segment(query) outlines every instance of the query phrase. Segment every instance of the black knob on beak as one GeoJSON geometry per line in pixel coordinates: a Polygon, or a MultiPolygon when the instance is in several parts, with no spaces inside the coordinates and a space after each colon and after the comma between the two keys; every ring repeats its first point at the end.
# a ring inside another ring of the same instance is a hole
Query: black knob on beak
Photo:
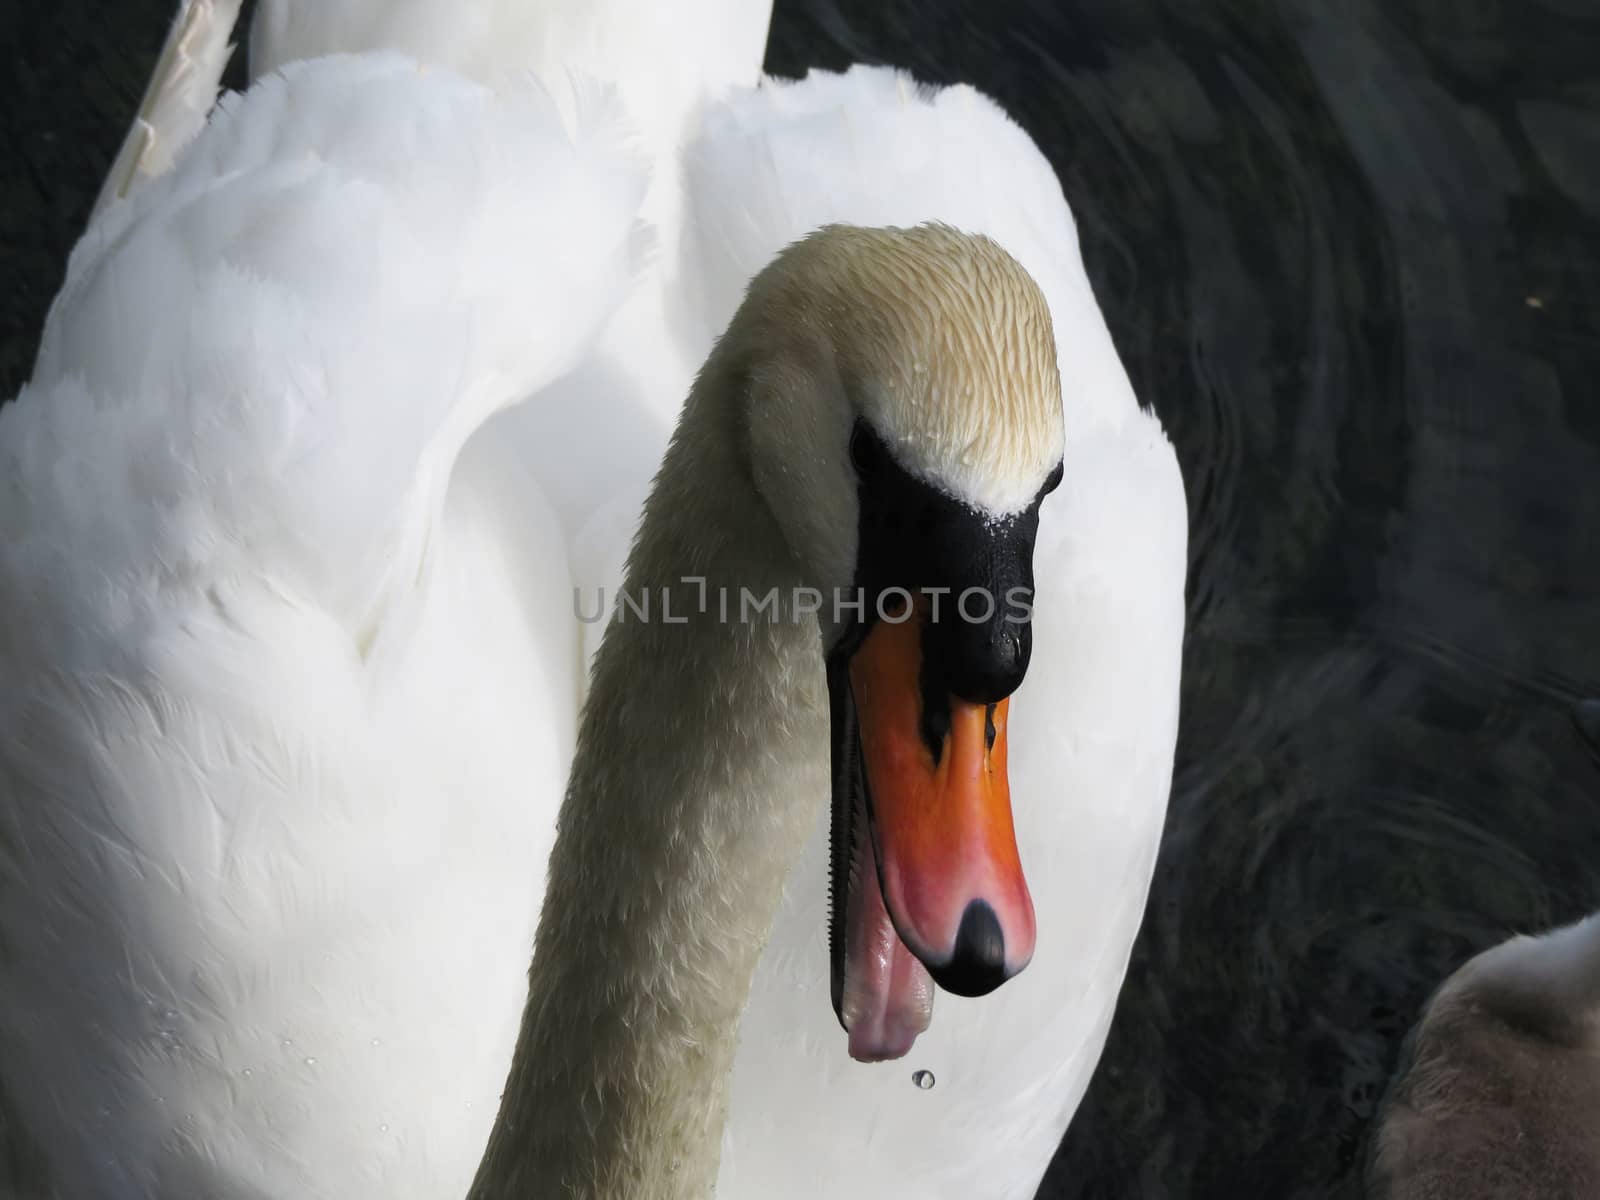
{"type": "Polygon", "coordinates": [[[936,664],[940,684],[951,693],[973,704],[993,704],[1013,693],[1025,677],[1031,653],[1031,632],[1028,624],[1002,609],[983,622],[968,621],[960,612],[940,613],[938,622],[929,627],[933,651],[929,664],[936,664]]]}

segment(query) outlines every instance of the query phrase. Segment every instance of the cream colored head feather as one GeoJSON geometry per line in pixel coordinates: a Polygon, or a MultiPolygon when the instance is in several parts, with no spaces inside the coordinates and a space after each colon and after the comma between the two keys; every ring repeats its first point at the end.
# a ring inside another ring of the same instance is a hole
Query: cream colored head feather
{"type": "MultiPolygon", "coordinates": [[[[903,457],[901,464],[977,507],[1003,514],[1026,506],[1063,453],[1063,429],[1059,377],[1050,314],[1043,294],[1021,265],[992,240],[937,224],[907,230],[830,227],[806,240],[806,283],[835,326],[850,333],[835,342],[860,393],[862,413],[903,457]]],[[[780,262],[787,263],[800,252],[792,248],[780,262]]]]}
{"type": "Polygon", "coordinates": [[[897,452],[903,466],[972,505],[999,515],[1025,507],[1063,453],[1063,428],[1060,385],[1050,313],[1045,298],[1027,271],[993,240],[932,223],[910,229],[827,226],[787,248],[758,280],[767,301],[789,316],[820,324],[861,413],[897,452]]]}
{"type": "Polygon", "coordinates": [[[772,507],[793,548],[824,585],[848,585],[855,567],[855,484],[848,461],[847,443],[857,418],[866,420],[904,469],[974,508],[1000,518],[1030,505],[1064,452],[1063,413],[1052,323],[1046,299],[1025,269],[994,241],[941,225],[871,229],[827,225],[788,247],[755,279],[718,352],[724,366],[747,379],[749,458],[758,489],[772,507]]]}

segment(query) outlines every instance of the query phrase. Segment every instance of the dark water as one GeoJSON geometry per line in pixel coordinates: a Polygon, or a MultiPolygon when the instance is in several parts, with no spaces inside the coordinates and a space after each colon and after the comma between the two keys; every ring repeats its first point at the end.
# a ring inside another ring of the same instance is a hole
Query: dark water
{"type": "MultiPolygon", "coordinates": [[[[784,74],[857,60],[897,63],[934,82],[969,80],[1000,99],[1054,161],[1079,220],[1091,276],[1138,393],[1164,417],[1187,476],[1192,532],[1183,722],[1171,816],[1146,923],[1105,1058],[1041,1194],[1056,1198],[1314,1198],[1354,1195],[1370,1117],[1405,1031],[1431,988],[1477,948],[1600,907],[1600,753],[1579,736],[1573,706],[1600,686],[1600,0],[1080,0],[1074,3],[780,0],[768,66],[784,74]]],[[[160,40],[169,2],[75,3],[0,18],[6,139],[0,205],[0,396],[24,378],[43,312],[160,40]]]]}

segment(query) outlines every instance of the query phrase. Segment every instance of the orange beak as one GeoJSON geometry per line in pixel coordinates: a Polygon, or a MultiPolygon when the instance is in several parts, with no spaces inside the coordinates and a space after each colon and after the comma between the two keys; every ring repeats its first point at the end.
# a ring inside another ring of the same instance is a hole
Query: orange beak
{"type": "Polygon", "coordinates": [[[1036,936],[1035,913],[1021,867],[1013,823],[1006,766],[1008,698],[987,706],[924,687],[923,615],[915,610],[897,622],[877,621],[849,662],[849,682],[858,719],[868,825],[884,905],[899,937],[942,988],[963,995],[984,995],[1023,969],[1031,959],[1036,936]]]}

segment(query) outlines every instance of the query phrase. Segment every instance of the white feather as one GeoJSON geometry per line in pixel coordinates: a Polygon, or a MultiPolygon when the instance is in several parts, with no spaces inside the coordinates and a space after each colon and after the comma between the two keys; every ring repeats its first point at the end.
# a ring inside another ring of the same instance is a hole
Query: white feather
{"type": "Polygon", "coordinates": [[[234,48],[229,40],[238,16],[241,0],[182,0],[134,119],[103,186],[94,210],[96,214],[124,195],[141,180],[157,176],[170,168],[180,151],[201,131],[216,99],[223,72],[234,48]]]}
{"type": "Polygon", "coordinates": [[[699,44],[638,9],[630,20],[576,6],[265,3],[251,54],[259,83],[224,109],[175,170],[106,212],[75,253],[29,388],[0,418],[0,850],[9,887],[0,902],[0,1087],[66,1196],[451,1197],[471,1178],[505,1076],[556,805],[570,759],[582,665],[600,630],[573,617],[571,584],[615,592],[625,540],[687,382],[757,269],[785,242],[826,221],[908,225],[933,218],[994,237],[1031,271],[1051,303],[1066,406],[1065,484],[1044,507],[1033,667],[1013,709],[1011,767],[1019,842],[1039,913],[1039,947],[1028,971],[983,1001],[940,996],[932,1029],[901,1065],[850,1062],[828,1001],[823,826],[795,868],[742,1025],[719,1196],[1031,1196],[1097,1061],[1144,904],[1170,783],[1182,634],[1186,514],[1177,463],[1156,421],[1137,407],[1084,274],[1071,215],[1048,163],[994,103],[966,87],[931,94],[882,69],[749,88],[767,7],[707,2],[698,20],[728,16],[727,42],[699,44]],[[430,69],[384,55],[283,66],[304,55],[383,46],[421,50],[430,69]],[[652,217],[662,254],[641,276],[634,217],[652,217]],[[619,145],[627,139],[657,169],[650,194],[619,145]],[[619,81],[617,108],[595,107],[589,78],[619,81]]]}
{"type": "Polygon", "coordinates": [[[0,851],[2,855],[0,1051],[16,1121],[48,1157],[58,1194],[87,1197],[238,1195],[436,1197],[463,1193],[492,1120],[515,1034],[553,809],[571,755],[577,657],[562,536],[545,499],[502,445],[467,440],[490,414],[570,368],[626,293],[638,246],[633,227],[643,176],[618,149],[614,113],[588,112],[575,136],[530,83],[495,92],[394,55],[293,66],[224,108],[177,168],[106,212],[75,253],[30,385],[0,416],[4,543],[0,558],[0,851]]]}

